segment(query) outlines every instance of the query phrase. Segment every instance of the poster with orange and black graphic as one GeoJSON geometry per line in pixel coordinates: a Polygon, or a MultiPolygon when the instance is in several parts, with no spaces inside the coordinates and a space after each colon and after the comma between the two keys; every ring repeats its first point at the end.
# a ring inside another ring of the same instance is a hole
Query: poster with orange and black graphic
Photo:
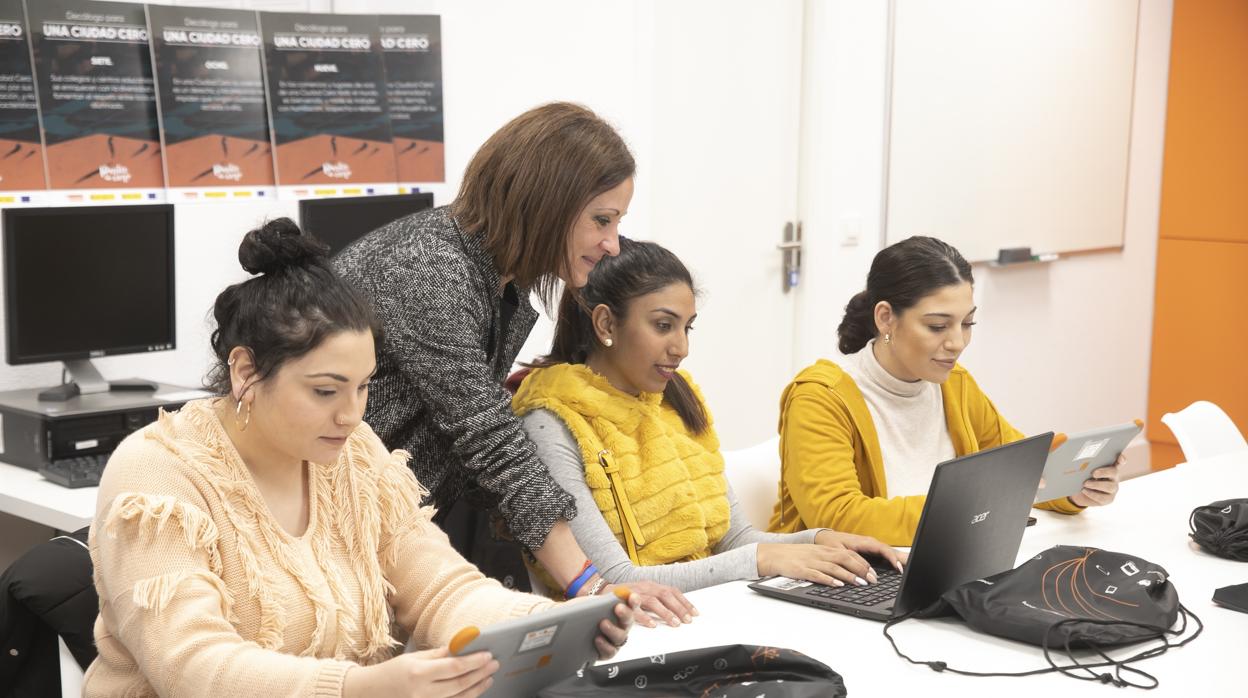
{"type": "Polygon", "coordinates": [[[377,16],[260,12],[260,20],[265,46],[266,83],[279,194],[303,197],[392,193],[397,190],[395,161],[385,97],[385,75],[378,43],[377,16]]]}
{"type": "Polygon", "coordinates": [[[255,11],[147,5],[152,58],[154,63],[165,166],[170,199],[176,201],[274,197],[275,193],[271,145],[265,101],[261,35],[255,11]]]}
{"type": "Polygon", "coordinates": [[[40,111],[49,187],[63,192],[69,201],[164,200],[164,180],[145,14],[143,5],[95,0],[25,0],[40,111]],[[101,194],[106,189],[119,191],[101,194]]]}
{"type": "Polygon", "coordinates": [[[33,203],[33,193],[46,188],[42,148],[39,131],[38,115],[22,0],[0,0],[0,203],[33,203]]]}
{"type": "Polygon", "coordinates": [[[380,15],[378,19],[380,36],[379,40],[384,59],[386,74],[387,99],[397,165],[397,175],[402,190],[404,183],[445,182],[445,161],[443,127],[443,90],[442,86],[440,17],[436,16],[380,15]]]}

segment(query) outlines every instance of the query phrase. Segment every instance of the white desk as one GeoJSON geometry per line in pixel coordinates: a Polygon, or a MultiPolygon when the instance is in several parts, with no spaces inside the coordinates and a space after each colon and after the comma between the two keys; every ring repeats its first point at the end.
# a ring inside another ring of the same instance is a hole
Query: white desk
{"type": "MultiPolygon", "coordinates": [[[[46,480],[35,471],[0,462],[0,511],[46,526],[65,531],[74,531],[90,523],[94,517],[98,487],[68,489],[46,480]]],[[[7,410],[34,418],[63,419],[129,410],[179,407],[188,400],[209,396],[206,391],[161,383],[156,394],[144,392],[108,392],[80,395],[64,402],[45,402],[38,400],[38,389],[25,389],[0,393],[7,410]]]]}
{"type": "Polygon", "coordinates": [[[94,517],[98,487],[68,489],[45,479],[35,471],[0,462],[0,511],[46,526],[64,531],[73,531],[89,524],[94,517]]]}
{"type": "MultiPolygon", "coordinates": [[[[1138,665],[1162,682],[1150,695],[1229,695],[1243,695],[1245,682],[1239,665],[1248,636],[1248,615],[1215,606],[1211,600],[1214,588],[1248,581],[1248,564],[1221,559],[1195,549],[1187,535],[1189,513],[1195,507],[1220,499],[1248,496],[1248,457],[1247,453],[1177,467],[1124,482],[1116,502],[1108,508],[1093,508],[1074,518],[1037,510],[1038,523],[1027,530],[1018,558],[1020,562],[1055,544],[1089,545],[1139,555],[1167,569],[1183,603],[1202,619],[1206,630],[1189,645],[1138,665]]],[[[881,623],[768,598],[750,591],[743,581],[696,591],[687,595],[701,613],[692,624],[676,628],[636,628],[618,658],[630,659],[694,648],[735,643],[789,647],[824,662],[844,677],[850,695],[1002,695],[1032,696],[1117,695],[1113,687],[1054,674],[1023,678],[975,678],[935,672],[897,657],[882,633],[881,623]]],[[[901,649],[916,660],[943,660],[951,666],[972,671],[1022,671],[1046,666],[1039,647],[977,634],[955,619],[904,622],[892,631],[901,649]]]]}

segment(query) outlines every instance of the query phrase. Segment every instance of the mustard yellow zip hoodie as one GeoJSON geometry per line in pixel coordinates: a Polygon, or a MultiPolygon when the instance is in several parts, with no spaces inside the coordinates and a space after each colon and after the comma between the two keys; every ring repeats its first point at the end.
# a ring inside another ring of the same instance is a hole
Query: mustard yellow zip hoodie
{"type": "MultiPolygon", "coordinates": [[[[768,528],[774,532],[791,532],[818,527],[873,536],[890,545],[910,546],[924,505],[925,495],[889,498],[878,436],[863,396],[853,379],[833,362],[822,359],[801,371],[782,393],[780,423],[781,479],[778,503],[768,528]]],[[[1025,438],[1003,418],[966,369],[957,364],[941,387],[948,431],[958,457],[1025,438]]],[[[1072,515],[1081,509],[1063,498],[1041,504],[1037,507],[1072,515]]]]}

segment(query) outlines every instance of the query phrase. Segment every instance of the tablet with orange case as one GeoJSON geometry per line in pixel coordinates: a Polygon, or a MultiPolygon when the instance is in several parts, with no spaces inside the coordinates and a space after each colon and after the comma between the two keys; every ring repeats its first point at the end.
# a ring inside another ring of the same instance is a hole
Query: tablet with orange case
{"type": "Polygon", "coordinates": [[[494,676],[494,683],[481,698],[529,698],[545,687],[576,674],[586,663],[596,661],[597,655],[594,640],[599,633],[599,621],[614,617],[613,610],[617,603],[626,603],[629,591],[619,586],[614,593],[563,603],[541,612],[481,628],[471,626],[461,629],[449,643],[450,653],[456,657],[486,650],[501,664],[494,676]]]}
{"type": "Polygon", "coordinates": [[[1083,489],[1083,484],[1097,468],[1113,464],[1121,453],[1142,429],[1142,421],[1137,421],[1095,429],[1070,435],[1056,434],[1044,468],[1043,477],[1045,486],[1037,492],[1036,501],[1047,501],[1077,494],[1083,489]]]}

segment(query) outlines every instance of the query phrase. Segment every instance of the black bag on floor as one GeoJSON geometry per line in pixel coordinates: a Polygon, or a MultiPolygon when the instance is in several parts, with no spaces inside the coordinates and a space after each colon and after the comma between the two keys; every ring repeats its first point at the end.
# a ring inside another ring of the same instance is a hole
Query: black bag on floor
{"type": "Polygon", "coordinates": [[[753,698],[762,695],[772,698],[837,698],[847,696],[842,677],[822,663],[796,651],[781,648],[746,645],[725,645],[666,654],[588,668],[576,676],[560,682],[541,691],[537,698],[595,698],[643,696],[650,697],[711,696],[718,698],[753,698]]]}
{"type": "Polygon", "coordinates": [[[1197,617],[1181,605],[1165,568],[1133,556],[1088,547],[1054,546],[1014,569],[961,585],[945,593],[935,605],[914,615],[926,617],[954,612],[976,631],[1042,646],[1048,667],[1027,672],[1007,673],[980,673],[950,668],[942,661],[915,661],[900,651],[888,630],[909,615],[887,622],[884,631],[898,655],[913,663],[928,665],[931,669],[973,676],[1025,676],[1056,671],[1078,679],[1149,688],[1158,685],[1156,678],[1130,665],[1192,641],[1204,628],[1197,617]],[[1103,650],[1148,641],[1161,642],[1123,659],[1113,659],[1103,650]],[[1076,660],[1074,650],[1093,649],[1100,657],[1090,662],[1076,660]],[[1189,616],[1197,626],[1194,633],[1175,643],[1170,639],[1184,636],[1189,616]],[[1057,650],[1067,655],[1071,663],[1058,664],[1052,655],[1057,650]],[[1124,678],[1125,671],[1147,681],[1137,684],[1124,678]],[[1116,668],[1113,674],[1096,670],[1112,666],[1116,668]],[[1181,627],[1172,629],[1181,616],[1181,627]]]}
{"type": "Polygon", "coordinates": [[[1248,562],[1248,499],[1240,498],[1219,501],[1193,509],[1189,519],[1190,535],[1204,550],[1221,557],[1239,561],[1248,562]]]}

